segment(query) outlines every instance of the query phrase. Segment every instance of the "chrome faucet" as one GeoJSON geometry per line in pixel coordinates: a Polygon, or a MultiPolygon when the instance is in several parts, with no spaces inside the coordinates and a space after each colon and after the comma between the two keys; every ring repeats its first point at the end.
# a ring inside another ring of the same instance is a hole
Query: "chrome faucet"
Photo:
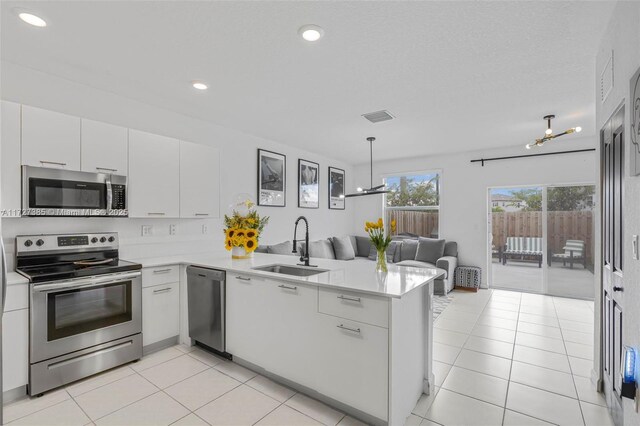
{"type": "Polygon", "coordinates": [[[292,253],[297,253],[296,245],[298,241],[302,241],[296,239],[298,223],[303,219],[305,223],[305,250],[301,249],[301,253],[300,262],[305,262],[297,265],[311,267],[315,267],[318,265],[309,265],[309,231],[308,220],[303,216],[301,216],[296,219],[294,227],[293,246],[292,253]]]}

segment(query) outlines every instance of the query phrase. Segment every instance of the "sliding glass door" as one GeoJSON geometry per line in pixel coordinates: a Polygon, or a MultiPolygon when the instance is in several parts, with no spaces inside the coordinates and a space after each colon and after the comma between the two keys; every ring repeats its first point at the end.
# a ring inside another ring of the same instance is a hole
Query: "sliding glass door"
{"type": "Polygon", "coordinates": [[[560,296],[593,299],[595,291],[594,284],[594,207],[595,187],[591,185],[584,186],[555,186],[547,188],[547,212],[546,216],[547,224],[547,293],[560,296]]]}
{"type": "Polygon", "coordinates": [[[543,289],[543,187],[506,187],[491,189],[489,193],[490,198],[491,246],[492,265],[491,278],[491,283],[493,287],[540,293],[543,289]]]}
{"type": "Polygon", "coordinates": [[[491,268],[489,279],[491,287],[587,299],[594,299],[593,255],[594,251],[594,222],[593,218],[595,189],[594,185],[555,185],[549,186],[491,188],[489,192],[489,220],[491,268]]]}

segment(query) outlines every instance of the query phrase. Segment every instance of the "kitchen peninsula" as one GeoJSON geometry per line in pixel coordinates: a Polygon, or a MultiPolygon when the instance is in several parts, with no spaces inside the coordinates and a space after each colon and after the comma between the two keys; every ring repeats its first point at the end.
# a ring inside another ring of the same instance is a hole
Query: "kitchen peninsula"
{"type": "Polygon", "coordinates": [[[297,267],[298,257],[256,253],[251,259],[233,260],[228,256],[196,255],[151,259],[136,259],[147,269],[180,265],[181,342],[190,343],[186,322],[187,290],[185,268],[190,265],[226,271],[226,350],[239,363],[351,414],[370,424],[404,424],[422,393],[429,393],[433,388],[432,359],[432,306],[433,280],[441,274],[433,269],[390,266],[387,274],[376,273],[373,262],[312,259],[313,268],[297,267]],[[308,271],[314,275],[302,276],[268,271],[273,270],[286,271],[290,273],[304,274],[308,271]]]}

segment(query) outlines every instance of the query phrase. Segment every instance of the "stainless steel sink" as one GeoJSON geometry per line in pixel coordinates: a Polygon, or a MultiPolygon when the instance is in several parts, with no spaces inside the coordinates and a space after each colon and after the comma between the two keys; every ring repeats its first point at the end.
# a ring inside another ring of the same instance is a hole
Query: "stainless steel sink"
{"type": "Polygon", "coordinates": [[[274,265],[269,265],[251,268],[254,270],[270,272],[280,274],[296,276],[304,277],[316,275],[328,271],[323,269],[301,267],[289,265],[277,264],[272,264],[274,265]]]}

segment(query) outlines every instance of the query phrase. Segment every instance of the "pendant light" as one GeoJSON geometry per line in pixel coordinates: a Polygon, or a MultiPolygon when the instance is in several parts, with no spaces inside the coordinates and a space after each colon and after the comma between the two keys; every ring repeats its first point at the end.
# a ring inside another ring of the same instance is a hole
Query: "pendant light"
{"type": "Polygon", "coordinates": [[[386,185],[384,184],[376,186],[373,186],[373,162],[372,145],[376,138],[374,137],[369,137],[365,140],[369,141],[370,147],[370,187],[365,189],[366,188],[358,187],[355,193],[348,194],[344,196],[346,198],[380,194],[389,193],[390,191],[383,189],[386,185]]]}
{"type": "Polygon", "coordinates": [[[547,128],[543,137],[532,142],[524,146],[527,150],[537,146],[541,146],[548,141],[564,135],[581,132],[582,128],[578,127],[571,128],[563,132],[554,135],[551,126],[551,120],[555,118],[555,115],[547,115],[542,118],[547,122],[547,128]]]}

